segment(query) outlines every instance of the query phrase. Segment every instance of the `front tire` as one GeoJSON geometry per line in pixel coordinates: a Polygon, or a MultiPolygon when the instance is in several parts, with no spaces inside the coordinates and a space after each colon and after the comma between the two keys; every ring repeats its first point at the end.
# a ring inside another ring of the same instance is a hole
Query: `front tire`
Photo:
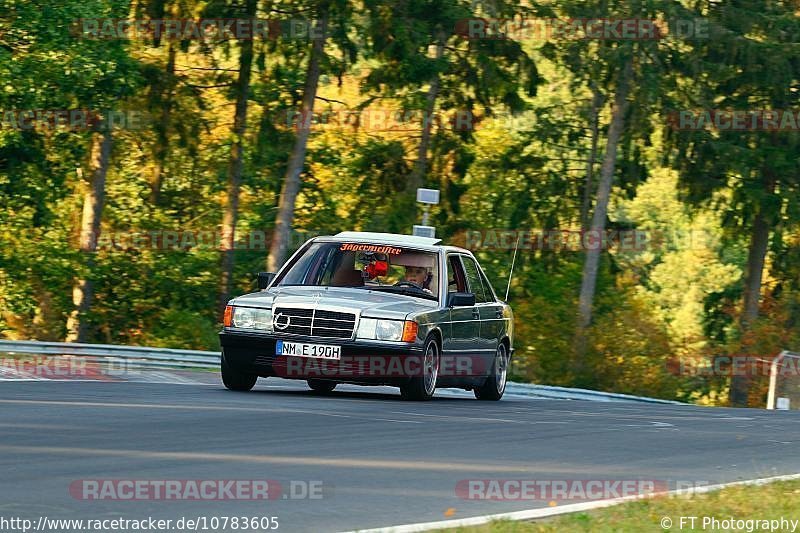
{"type": "Polygon", "coordinates": [[[314,379],[310,379],[306,381],[308,385],[314,392],[321,393],[329,393],[333,391],[337,385],[337,383],[333,381],[314,379]]]}
{"type": "Polygon", "coordinates": [[[418,401],[426,401],[432,399],[435,392],[440,362],[440,349],[437,340],[431,336],[426,340],[423,351],[423,358],[421,370],[421,375],[412,377],[407,384],[401,386],[401,393],[404,399],[418,401]]]}
{"type": "Polygon", "coordinates": [[[492,372],[481,387],[474,389],[474,395],[478,400],[489,401],[496,401],[501,399],[505,391],[509,359],[508,350],[504,343],[499,343],[492,367],[492,372]]]}
{"type": "Polygon", "coordinates": [[[241,372],[232,368],[226,360],[223,352],[221,359],[221,375],[223,383],[227,389],[235,391],[248,391],[253,388],[259,376],[241,372]]]}

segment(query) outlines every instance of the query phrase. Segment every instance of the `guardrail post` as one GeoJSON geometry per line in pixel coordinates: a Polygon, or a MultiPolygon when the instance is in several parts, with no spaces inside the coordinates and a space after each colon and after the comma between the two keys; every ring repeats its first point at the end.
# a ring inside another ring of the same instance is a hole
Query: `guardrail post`
{"type": "Polygon", "coordinates": [[[777,371],[779,362],[784,358],[787,352],[782,350],[773,360],[770,367],[770,374],[769,389],[767,401],[767,410],[775,410],[775,400],[777,384],[777,371]]]}

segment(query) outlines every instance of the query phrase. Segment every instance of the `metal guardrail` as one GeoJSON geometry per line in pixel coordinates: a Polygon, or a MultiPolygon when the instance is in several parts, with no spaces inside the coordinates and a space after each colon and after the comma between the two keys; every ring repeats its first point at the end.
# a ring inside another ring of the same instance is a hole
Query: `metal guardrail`
{"type": "MultiPolygon", "coordinates": [[[[211,367],[219,368],[221,352],[118,345],[53,342],[25,340],[0,340],[0,353],[13,353],[57,356],[68,355],[83,357],[98,357],[108,361],[123,360],[127,362],[134,360],[153,366],[211,367]]],[[[513,395],[532,396],[543,398],[578,400],[607,401],[629,401],[668,404],[679,404],[680,402],[644,397],[598,391],[524,383],[509,382],[506,392],[513,395]]]]}
{"type": "Polygon", "coordinates": [[[211,366],[218,367],[220,360],[220,352],[146,347],[119,345],[72,343],[22,340],[0,340],[0,352],[45,355],[66,355],[126,359],[137,359],[168,364],[172,363],[181,366],[211,366]]]}
{"type": "Polygon", "coordinates": [[[578,400],[602,401],[607,402],[638,402],[679,405],[687,405],[682,402],[626,394],[565,387],[552,386],[524,383],[508,382],[506,390],[506,394],[511,394],[527,396],[534,396],[544,398],[578,400]]]}

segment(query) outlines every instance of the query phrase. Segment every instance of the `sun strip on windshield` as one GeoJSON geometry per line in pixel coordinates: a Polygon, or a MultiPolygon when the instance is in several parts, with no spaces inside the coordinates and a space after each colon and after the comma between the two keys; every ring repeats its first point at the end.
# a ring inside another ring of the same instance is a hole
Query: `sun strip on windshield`
{"type": "Polygon", "coordinates": [[[341,251],[354,251],[371,252],[382,253],[390,255],[400,255],[403,249],[394,247],[351,243],[342,243],[339,249],[341,251]]]}

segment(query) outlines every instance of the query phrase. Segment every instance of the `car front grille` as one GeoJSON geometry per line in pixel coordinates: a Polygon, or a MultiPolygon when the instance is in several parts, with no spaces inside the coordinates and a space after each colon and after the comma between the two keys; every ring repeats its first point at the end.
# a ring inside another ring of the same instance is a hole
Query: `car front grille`
{"type": "Polygon", "coordinates": [[[356,314],[322,309],[315,309],[280,307],[276,307],[273,315],[277,321],[278,314],[289,318],[289,326],[283,329],[278,328],[276,324],[274,328],[275,333],[281,333],[313,337],[332,338],[351,338],[355,327],[356,314]]]}

